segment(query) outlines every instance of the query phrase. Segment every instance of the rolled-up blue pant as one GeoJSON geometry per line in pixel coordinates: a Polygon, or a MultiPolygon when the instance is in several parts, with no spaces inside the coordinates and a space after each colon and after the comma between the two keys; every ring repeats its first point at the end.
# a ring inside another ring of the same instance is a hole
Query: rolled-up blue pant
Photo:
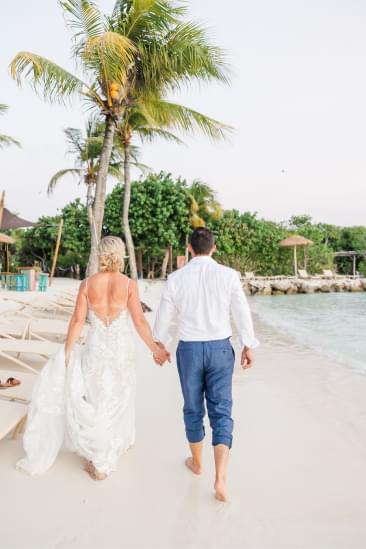
{"type": "Polygon", "coordinates": [[[231,448],[232,443],[233,421],[231,416],[232,410],[232,380],[235,358],[234,352],[229,337],[228,339],[200,342],[194,341],[190,342],[180,341],[177,348],[177,363],[184,400],[183,412],[187,438],[190,443],[195,443],[203,440],[205,433],[203,421],[205,414],[205,399],[212,432],[212,445],[223,444],[231,448]]]}

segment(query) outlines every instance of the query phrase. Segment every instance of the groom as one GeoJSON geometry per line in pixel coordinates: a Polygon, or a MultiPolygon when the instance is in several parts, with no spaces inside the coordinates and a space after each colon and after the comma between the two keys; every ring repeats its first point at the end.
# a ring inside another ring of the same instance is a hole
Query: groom
{"type": "Polygon", "coordinates": [[[215,496],[219,501],[227,501],[226,478],[229,453],[232,443],[233,420],[231,416],[232,408],[232,378],[235,360],[234,353],[230,340],[232,334],[231,315],[237,328],[239,342],[241,346],[241,364],[244,369],[252,367],[253,361],[253,348],[258,344],[255,338],[249,307],[237,271],[219,264],[211,257],[216,249],[214,235],[207,228],[196,228],[190,236],[189,250],[193,258],[187,265],[171,274],[166,282],[157,314],[153,332],[155,340],[165,346],[170,342],[169,330],[173,321],[177,322],[179,342],[177,349],[177,364],[184,401],[183,411],[186,433],[192,456],[185,461],[188,468],[196,475],[200,475],[202,470],[202,454],[205,431],[203,420],[205,413],[205,400],[211,427],[216,471],[215,496]]]}

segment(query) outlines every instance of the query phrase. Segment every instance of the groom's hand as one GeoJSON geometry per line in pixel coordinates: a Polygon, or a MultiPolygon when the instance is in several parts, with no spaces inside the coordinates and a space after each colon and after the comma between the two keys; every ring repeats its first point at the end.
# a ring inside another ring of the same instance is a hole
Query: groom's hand
{"type": "Polygon", "coordinates": [[[249,347],[245,347],[242,351],[241,358],[241,365],[243,369],[247,369],[251,367],[252,367],[254,360],[254,355],[252,349],[248,348],[249,347]]]}
{"type": "Polygon", "coordinates": [[[164,365],[165,361],[171,362],[171,355],[166,349],[164,345],[160,342],[156,342],[157,346],[157,350],[153,353],[153,358],[156,364],[160,366],[164,365]]]}

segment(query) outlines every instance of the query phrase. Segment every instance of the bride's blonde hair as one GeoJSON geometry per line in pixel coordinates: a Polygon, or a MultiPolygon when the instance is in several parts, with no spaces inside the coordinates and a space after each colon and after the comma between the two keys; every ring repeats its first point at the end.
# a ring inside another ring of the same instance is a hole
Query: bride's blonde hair
{"type": "Polygon", "coordinates": [[[98,249],[99,263],[99,272],[114,272],[118,271],[123,272],[124,268],[125,246],[123,242],[119,237],[113,236],[108,236],[101,239],[98,249]]]}

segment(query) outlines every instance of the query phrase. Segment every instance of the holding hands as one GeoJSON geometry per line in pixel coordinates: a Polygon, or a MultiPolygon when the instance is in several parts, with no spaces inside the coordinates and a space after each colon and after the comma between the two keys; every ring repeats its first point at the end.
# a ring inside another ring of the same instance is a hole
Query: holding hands
{"type": "Polygon", "coordinates": [[[156,348],[153,352],[153,356],[154,362],[160,366],[163,366],[166,361],[171,362],[171,354],[168,352],[163,344],[159,342],[156,342],[156,348]]]}

